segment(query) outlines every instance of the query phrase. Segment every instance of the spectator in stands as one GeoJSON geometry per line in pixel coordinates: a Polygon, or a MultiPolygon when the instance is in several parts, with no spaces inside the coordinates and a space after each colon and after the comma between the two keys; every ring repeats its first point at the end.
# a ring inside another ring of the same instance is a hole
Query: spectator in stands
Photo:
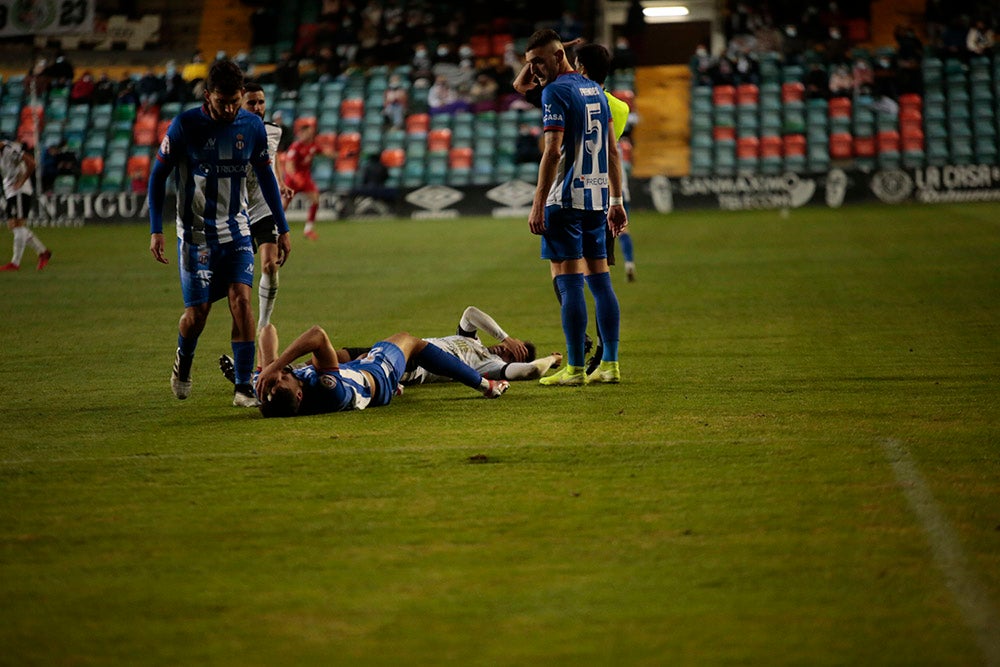
{"type": "Polygon", "coordinates": [[[411,82],[415,84],[422,79],[429,84],[433,79],[433,62],[425,44],[419,43],[414,46],[414,53],[410,62],[411,68],[411,82]]]}
{"type": "Polygon", "coordinates": [[[994,44],[994,32],[986,26],[985,20],[977,20],[973,26],[969,29],[966,39],[966,48],[972,56],[989,56],[992,51],[994,44]]]}
{"type": "Polygon", "coordinates": [[[107,72],[103,72],[95,84],[92,99],[92,104],[97,105],[102,105],[113,104],[117,97],[118,85],[109,76],[107,72]]]}
{"type": "Polygon", "coordinates": [[[115,102],[115,106],[128,105],[137,105],[139,101],[135,86],[135,82],[129,76],[125,76],[119,83],[118,90],[115,102]]]}
{"type": "Polygon", "coordinates": [[[498,104],[501,109],[508,108],[512,100],[520,97],[513,88],[513,81],[516,74],[502,58],[494,56],[488,60],[488,66],[484,71],[497,83],[497,92],[498,104]]]}
{"type": "Polygon", "coordinates": [[[57,144],[53,144],[48,146],[42,156],[42,166],[41,171],[43,192],[48,193],[52,191],[56,177],[58,176],[58,158],[65,145],[65,140],[57,144]]]}
{"type": "Polygon", "coordinates": [[[839,26],[831,26],[828,31],[828,36],[824,45],[824,54],[827,64],[836,64],[848,62],[848,45],[842,34],[839,26]]]}
{"type": "Polygon", "coordinates": [[[913,28],[909,26],[898,25],[894,31],[894,36],[897,42],[897,60],[902,67],[904,63],[914,63],[918,68],[924,54],[924,45],[917,36],[913,28]]]}
{"type": "Polygon", "coordinates": [[[874,73],[870,64],[866,58],[856,58],[852,68],[853,88],[855,93],[861,95],[871,95],[874,82],[874,73]]]}
{"type": "Polygon", "coordinates": [[[280,58],[276,65],[274,72],[274,79],[278,89],[280,97],[284,99],[296,99],[302,82],[300,73],[298,60],[293,57],[292,53],[288,50],[284,50],[281,54],[280,58]]]}
{"type": "Polygon", "coordinates": [[[86,70],[78,80],[74,82],[69,95],[69,104],[91,104],[96,85],[90,72],[86,70]]]}
{"type": "Polygon", "coordinates": [[[332,46],[328,44],[322,44],[313,60],[315,72],[319,81],[325,82],[334,80],[341,72],[341,64],[332,46]]]}
{"type": "Polygon", "coordinates": [[[728,58],[723,55],[717,59],[710,70],[710,77],[713,86],[726,85],[735,85],[735,80],[733,64],[728,58]]]}
{"type": "Polygon", "coordinates": [[[474,113],[493,110],[497,110],[497,100],[498,86],[496,80],[491,77],[487,72],[479,72],[470,89],[469,94],[469,99],[474,113]]]}
{"type": "Polygon", "coordinates": [[[961,16],[954,16],[943,32],[941,41],[942,55],[945,58],[955,58],[966,60],[969,54],[966,44],[968,30],[961,16]]]}
{"type": "Polygon", "coordinates": [[[403,86],[403,81],[399,74],[393,73],[389,78],[387,86],[383,96],[383,116],[387,125],[394,129],[402,128],[404,123],[408,108],[409,96],[407,89],[403,86]]]}
{"type": "Polygon", "coordinates": [[[805,90],[805,96],[809,99],[825,99],[829,97],[832,91],[832,82],[822,62],[818,60],[813,60],[810,64],[809,68],[805,74],[803,82],[805,90]]]}
{"type": "Polygon", "coordinates": [[[161,102],[184,103],[190,99],[190,88],[176,68],[175,61],[171,60],[167,62],[163,79],[164,83],[164,88],[161,102]]]}
{"type": "Polygon", "coordinates": [[[463,108],[467,108],[468,105],[460,99],[458,94],[445,75],[440,75],[435,78],[435,83],[429,88],[427,100],[429,113],[433,115],[440,114],[451,114],[455,113],[463,108]]]}
{"type": "Polygon", "coordinates": [[[897,101],[899,95],[896,83],[897,74],[895,64],[889,55],[884,54],[879,56],[874,66],[872,93],[874,100],[872,107],[879,112],[897,116],[899,109],[897,101]]]}
{"type": "Polygon", "coordinates": [[[64,139],[58,147],[58,152],[56,156],[56,172],[57,176],[67,175],[77,177],[80,173],[80,161],[75,151],[70,148],[64,139]]]}
{"type": "Polygon", "coordinates": [[[760,81],[759,72],[759,66],[756,60],[750,57],[747,51],[740,50],[736,55],[734,61],[734,77],[736,84],[748,84],[759,85],[760,81]]]}
{"type": "Polygon", "coordinates": [[[689,65],[694,85],[699,86],[709,86],[713,85],[712,71],[714,66],[714,62],[707,49],[704,44],[699,44],[696,49],[695,53],[692,57],[689,65]]]}
{"type": "Polygon", "coordinates": [[[51,65],[46,68],[45,73],[51,85],[60,88],[68,86],[72,84],[74,77],[74,68],[64,53],[60,51],[51,65]]]}
{"type": "Polygon", "coordinates": [[[149,67],[136,84],[136,92],[139,101],[140,107],[144,109],[153,106],[157,106],[162,103],[162,99],[166,88],[164,80],[158,75],[152,67],[149,67]]]}
{"type": "Polygon", "coordinates": [[[623,35],[616,38],[612,55],[611,72],[622,70],[634,69],[637,64],[636,56],[629,43],[628,38],[623,35]]]}
{"type": "Polygon", "coordinates": [[[190,62],[185,65],[181,73],[183,79],[193,88],[198,82],[202,82],[206,78],[208,71],[208,66],[204,61],[202,53],[200,49],[193,52],[190,62]]]}
{"type": "Polygon", "coordinates": [[[830,97],[853,97],[855,89],[855,83],[850,68],[845,64],[840,64],[834,66],[830,74],[828,85],[830,97]]]}
{"type": "Polygon", "coordinates": [[[785,27],[782,46],[785,65],[801,65],[803,61],[803,57],[806,47],[805,40],[799,35],[798,26],[790,24],[785,27]]]}
{"type": "Polygon", "coordinates": [[[24,83],[26,94],[30,95],[32,90],[39,96],[44,96],[48,91],[50,84],[50,80],[47,73],[48,67],[48,60],[44,58],[40,58],[33,66],[26,77],[24,83]]]}

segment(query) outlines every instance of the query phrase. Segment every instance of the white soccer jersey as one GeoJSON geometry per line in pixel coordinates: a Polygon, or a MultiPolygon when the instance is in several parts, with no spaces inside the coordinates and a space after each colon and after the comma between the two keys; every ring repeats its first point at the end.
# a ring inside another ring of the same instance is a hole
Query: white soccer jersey
{"type": "MultiPolygon", "coordinates": [[[[458,335],[453,335],[447,337],[423,339],[456,357],[488,379],[502,379],[504,366],[508,363],[494,354],[477,338],[458,335]]],[[[436,375],[419,366],[414,371],[405,373],[400,381],[404,384],[420,384],[444,381],[451,381],[451,378],[436,375]]]]}
{"type": "MultiPolygon", "coordinates": [[[[260,191],[260,187],[253,169],[249,167],[247,181],[248,203],[248,211],[251,223],[255,222],[272,214],[260,191]]],[[[268,152],[271,158],[271,168],[277,179],[277,151],[282,135],[282,127],[270,122],[264,122],[267,138],[268,152]]]]}
{"type": "Polygon", "coordinates": [[[23,175],[27,168],[23,159],[24,153],[24,148],[20,143],[11,141],[6,143],[0,151],[0,175],[2,175],[3,194],[6,199],[21,194],[31,195],[33,191],[31,178],[26,179],[20,188],[15,188],[15,184],[23,175]]]}

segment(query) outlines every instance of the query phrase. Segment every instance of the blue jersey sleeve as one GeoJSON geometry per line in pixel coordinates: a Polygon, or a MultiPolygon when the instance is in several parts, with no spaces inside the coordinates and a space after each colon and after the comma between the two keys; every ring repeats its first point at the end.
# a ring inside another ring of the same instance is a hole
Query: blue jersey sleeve
{"type": "Polygon", "coordinates": [[[173,168],[177,158],[177,151],[182,149],[182,136],[179,118],[175,118],[170,124],[158,150],[151,170],[148,185],[148,204],[150,220],[150,234],[163,233],[163,208],[166,197],[166,187],[168,177],[173,168]]]}

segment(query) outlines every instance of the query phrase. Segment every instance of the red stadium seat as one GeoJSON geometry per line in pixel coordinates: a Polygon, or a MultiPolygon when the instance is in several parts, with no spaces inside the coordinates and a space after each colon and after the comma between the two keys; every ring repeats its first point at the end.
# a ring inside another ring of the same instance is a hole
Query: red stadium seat
{"type": "Polygon", "coordinates": [[[853,157],[853,138],[851,134],[847,133],[835,133],[830,135],[829,146],[830,157],[834,159],[848,159],[853,157]]]}
{"type": "Polygon", "coordinates": [[[760,139],[760,156],[763,158],[769,158],[782,157],[783,153],[783,142],[781,137],[777,136],[765,136],[760,139]]]}
{"type": "Polygon", "coordinates": [[[354,120],[362,119],[364,115],[364,100],[359,98],[350,98],[342,100],[340,109],[341,119],[354,120]]]}
{"type": "Polygon", "coordinates": [[[98,156],[90,156],[82,158],[81,162],[81,175],[98,175],[102,173],[104,168],[104,162],[102,157],[98,156]]]}
{"type": "Polygon", "coordinates": [[[416,113],[408,115],[405,122],[407,134],[414,134],[425,135],[429,132],[430,122],[429,114],[425,113],[416,113]]]}
{"type": "Polygon", "coordinates": [[[336,136],[336,149],[338,156],[338,160],[351,155],[358,156],[360,152],[361,140],[361,135],[357,132],[346,132],[336,136]]]}
{"type": "Polygon", "coordinates": [[[158,122],[157,129],[157,144],[161,143],[167,132],[171,123],[171,119],[163,119],[158,122]]]}
{"type": "Polygon", "coordinates": [[[803,101],[804,95],[804,86],[801,82],[796,81],[783,83],[781,87],[781,98],[783,103],[803,101]]]}
{"type": "Polygon", "coordinates": [[[922,110],[923,105],[922,98],[919,94],[911,93],[908,93],[900,95],[899,100],[900,111],[902,112],[909,109],[922,110]]]}
{"type": "Polygon", "coordinates": [[[831,118],[851,118],[852,104],[851,99],[846,97],[835,97],[830,100],[828,106],[828,116],[831,118]]]}
{"type": "Polygon", "coordinates": [[[783,151],[785,156],[804,156],[806,153],[806,137],[801,134],[792,134],[790,135],[785,135],[783,139],[783,151]]]}
{"type": "Polygon", "coordinates": [[[428,151],[433,152],[448,151],[451,146],[451,130],[446,128],[438,128],[428,132],[428,151]]]}
{"type": "Polygon", "coordinates": [[[915,131],[922,131],[923,125],[922,113],[919,108],[915,108],[911,106],[909,107],[900,109],[899,118],[899,123],[901,134],[911,134],[915,131]]]}
{"type": "Polygon", "coordinates": [[[385,148],[381,154],[381,161],[384,166],[388,168],[404,167],[406,160],[406,154],[404,149],[400,148],[385,148]]]}
{"type": "Polygon", "coordinates": [[[915,132],[911,134],[905,134],[901,135],[901,147],[903,152],[923,151],[925,147],[924,136],[923,132],[921,130],[919,133],[915,132]]]}
{"type": "Polygon", "coordinates": [[[756,137],[740,137],[736,143],[736,154],[737,158],[754,158],[759,157],[760,151],[760,140],[756,137]]]}
{"type": "Polygon", "coordinates": [[[142,146],[153,146],[157,141],[157,119],[153,116],[145,115],[137,118],[133,126],[133,140],[134,144],[142,146]]]}
{"type": "Polygon", "coordinates": [[[469,43],[476,58],[488,58],[491,54],[491,40],[489,35],[478,34],[470,36],[469,43]]]}
{"type": "Polygon", "coordinates": [[[315,139],[316,143],[323,152],[332,151],[337,149],[338,141],[339,139],[337,135],[333,133],[322,133],[316,135],[315,139]]]}
{"type": "Polygon", "coordinates": [[[734,140],[736,136],[736,131],[734,127],[724,126],[717,126],[713,128],[713,139],[716,141],[725,141],[734,140]]]}
{"type": "Polygon", "coordinates": [[[730,85],[718,85],[713,87],[712,94],[712,98],[714,106],[733,106],[735,103],[735,87],[730,85]]]}
{"type": "Polygon", "coordinates": [[[491,39],[492,55],[499,57],[502,57],[508,44],[513,44],[514,40],[512,34],[504,33],[494,34],[491,39]]]}
{"type": "Polygon", "coordinates": [[[293,136],[297,136],[303,127],[309,126],[318,127],[316,118],[311,116],[303,116],[295,119],[293,123],[293,136]]]}
{"type": "Polygon", "coordinates": [[[467,147],[456,147],[449,150],[449,167],[453,169],[472,169],[473,152],[471,148],[467,147]]]}
{"type": "Polygon", "coordinates": [[[740,84],[736,90],[736,104],[739,106],[755,106],[758,104],[759,96],[759,87],[753,84],[740,84]]]}
{"type": "Polygon", "coordinates": [[[151,160],[149,155],[138,154],[130,157],[126,164],[126,171],[129,178],[133,180],[137,179],[144,180],[148,180],[149,176],[151,160]]]}
{"type": "MultiPolygon", "coordinates": [[[[876,152],[875,145],[875,138],[868,136],[859,136],[853,138],[853,151],[855,156],[865,158],[874,156],[876,152]]],[[[831,143],[831,151],[832,149],[832,141],[831,143]]]]}
{"type": "Polygon", "coordinates": [[[900,135],[898,131],[894,130],[885,130],[878,132],[877,139],[878,153],[898,153],[900,149],[900,135]]]}

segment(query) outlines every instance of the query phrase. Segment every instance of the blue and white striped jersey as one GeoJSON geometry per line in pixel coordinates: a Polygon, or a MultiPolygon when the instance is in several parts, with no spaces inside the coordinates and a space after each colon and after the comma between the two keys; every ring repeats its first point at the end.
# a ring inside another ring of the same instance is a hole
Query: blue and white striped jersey
{"type": "Polygon", "coordinates": [[[172,121],[157,154],[157,160],[177,169],[177,236],[185,241],[196,245],[228,243],[249,236],[249,218],[247,210],[247,173],[249,165],[258,164],[268,165],[270,161],[266,133],[260,117],[241,109],[232,123],[219,122],[211,118],[203,106],[182,113],[172,121]]]}
{"type": "Polygon", "coordinates": [[[542,92],[543,130],[557,129],[563,131],[563,140],[556,178],[546,200],[546,205],[585,210],[606,210],[608,202],[608,160],[607,143],[612,120],[606,97],[600,85],[576,72],[562,74],[544,87],[542,92]]]}

